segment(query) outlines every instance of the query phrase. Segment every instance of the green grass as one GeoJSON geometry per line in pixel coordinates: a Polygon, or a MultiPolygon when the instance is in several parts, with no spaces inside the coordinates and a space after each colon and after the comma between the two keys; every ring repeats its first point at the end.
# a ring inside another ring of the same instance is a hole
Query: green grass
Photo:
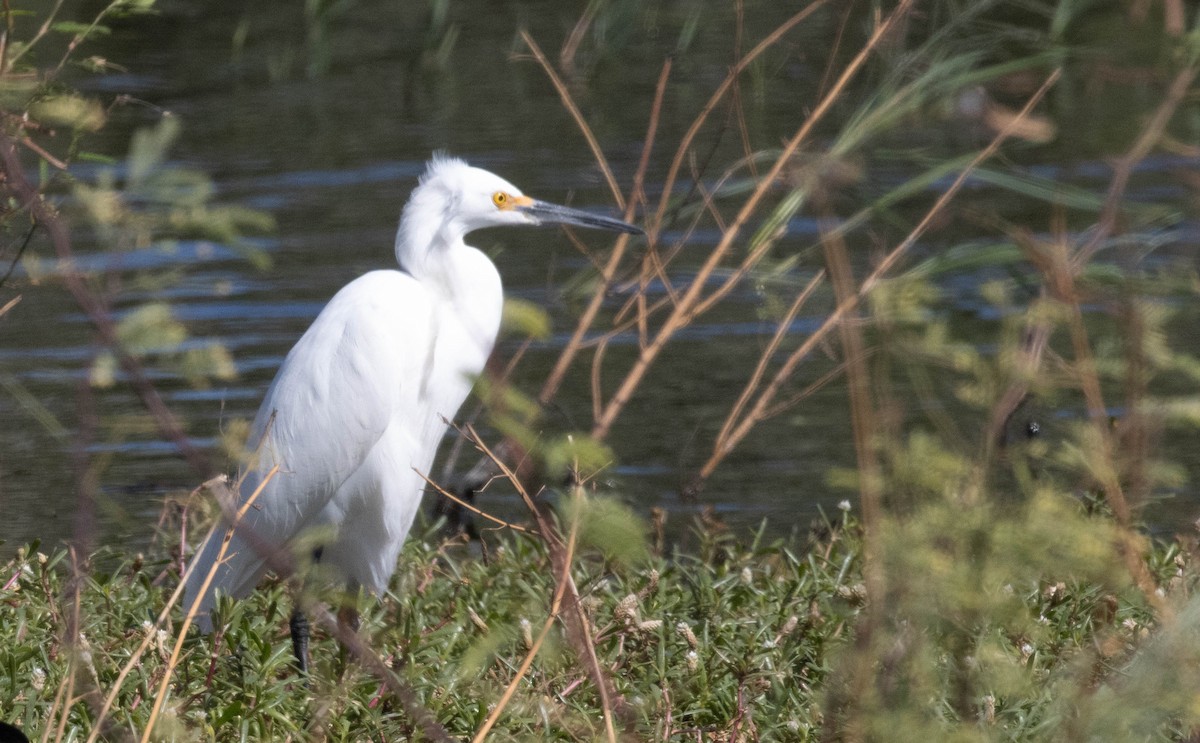
{"type": "MultiPolygon", "coordinates": [[[[707,536],[699,554],[656,558],[614,573],[598,558],[576,560],[574,576],[595,629],[595,645],[603,663],[636,715],[640,732],[672,730],[747,731],[792,736],[811,726],[828,647],[844,634],[857,609],[839,596],[853,594],[857,544],[838,535],[810,549],[782,545],[739,547],[727,540],[707,536]]],[[[391,593],[382,601],[364,600],[363,633],[452,735],[469,737],[483,722],[546,619],[555,582],[548,556],[534,537],[506,537],[493,541],[485,561],[459,542],[440,542],[434,531],[409,542],[391,593]]],[[[307,688],[293,669],[287,626],[292,605],[283,585],[271,582],[245,601],[223,603],[219,636],[188,638],[157,733],[169,739],[270,740],[319,738],[389,740],[407,739],[417,731],[371,673],[343,658],[336,642],[319,632],[313,650],[316,669],[307,688]]],[[[87,577],[79,609],[86,654],[64,645],[63,626],[70,612],[67,556],[26,552],[5,566],[4,578],[17,577],[0,598],[0,716],[40,735],[62,709],[55,695],[74,663],[79,671],[67,726],[79,740],[93,727],[96,704],[85,699],[94,689],[107,694],[177,584],[177,569],[161,557],[131,560],[103,550],[92,561],[101,567],[87,577]]],[[[492,739],[551,738],[585,740],[604,735],[597,693],[556,627],[501,719],[492,739]]],[[[141,733],[181,619],[177,612],[125,680],[114,706],[112,735],[141,733]]]]}
{"type": "MultiPolygon", "coordinates": [[[[616,724],[636,740],[808,740],[820,737],[824,711],[837,707],[838,668],[852,662],[865,603],[858,527],[850,520],[804,540],[741,543],[698,527],[692,549],[617,569],[586,553],[574,561],[573,575],[590,618],[597,656],[632,713],[616,724]]],[[[1093,581],[1025,573],[995,590],[980,584],[979,595],[1008,597],[1003,601],[972,600],[973,614],[953,602],[965,592],[955,579],[920,580],[929,554],[916,554],[908,564],[892,560],[896,610],[872,658],[876,693],[848,718],[867,739],[890,738],[879,726],[969,740],[1057,740],[1073,721],[1086,729],[1108,709],[1095,703],[1106,692],[1119,701],[1146,689],[1127,684],[1162,646],[1162,633],[1133,591],[1093,581]],[[954,648],[969,636],[972,680],[960,678],[954,648]],[[990,691],[969,700],[979,714],[965,720],[954,698],[965,689],[990,691]],[[887,682],[906,685],[904,695],[882,688],[887,682]]],[[[66,711],[62,740],[87,740],[101,705],[127,661],[137,658],[117,694],[104,739],[141,739],[181,621],[177,610],[161,631],[152,624],[178,582],[177,567],[161,555],[132,559],[107,549],[94,556],[79,601],[81,644],[66,644],[64,630],[74,609],[66,552],[42,555],[33,546],[4,566],[0,611],[0,717],[53,740],[66,711]],[[138,646],[149,633],[152,642],[139,657],[138,646]]],[[[456,738],[470,739],[500,698],[548,615],[556,583],[548,555],[536,537],[490,535],[486,559],[460,542],[445,542],[432,530],[409,541],[391,592],[381,601],[363,599],[363,634],[426,708],[456,738]]],[[[280,583],[268,583],[247,600],[222,604],[217,635],[187,637],[153,738],[167,740],[421,740],[424,734],[376,676],[342,652],[336,641],[317,630],[313,650],[315,669],[308,685],[293,669],[287,628],[292,602],[280,583]]],[[[490,734],[491,740],[588,740],[605,738],[600,697],[557,623],[490,734]]],[[[1168,596],[1182,595],[1194,581],[1189,558],[1176,544],[1155,546],[1149,563],[1168,596]]],[[[1187,703],[1160,694],[1167,709],[1152,715],[1146,739],[1170,739],[1179,731],[1187,703]]]]}

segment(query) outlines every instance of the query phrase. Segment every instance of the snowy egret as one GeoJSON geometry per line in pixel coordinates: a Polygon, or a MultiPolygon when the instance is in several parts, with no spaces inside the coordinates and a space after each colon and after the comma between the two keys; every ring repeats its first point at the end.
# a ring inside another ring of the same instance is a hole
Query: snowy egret
{"type": "MultiPolygon", "coordinates": [[[[186,577],[184,608],[196,606],[198,626],[210,633],[215,590],[240,599],[256,587],[269,566],[262,547],[286,548],[305,532],[325,536],[312,554],[323,565],[330,566],[352,591],[363,588],[378,594],[386,588],[425,489],[421,473],[428,473],[439,443],[492,350],[502,317],[501,277],[488,257],[462,240],[472,230],[493,226],[559,223],[635,234],[643,231],[626,222],[532,199],[502,178],[452,157],[434,156],[403,209],[394,249],[400,270],[377,270],[357,278],[336,294],[288,354],[268,390],[251,429],[250,446],[259,445],[258,457],[244,471],[238,498],[240,505],[263,486],[235,529],[224,559],[217,561],[229,522],[219,522],[197,551],[186,577]],[[202,591],[209,572],[214,576],[208,589],[202,591]]],[[[302,670],[307,666],[307,623],[298,609],[292,623],[294,648],[302,670]]]]}

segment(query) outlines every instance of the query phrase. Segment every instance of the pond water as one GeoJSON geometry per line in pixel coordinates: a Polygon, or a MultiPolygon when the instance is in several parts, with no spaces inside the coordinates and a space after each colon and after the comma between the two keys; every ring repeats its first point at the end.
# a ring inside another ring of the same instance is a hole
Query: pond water
{"type": "MultiPolygon", "coordinates": [[[[517,29],[525,28],[554,59],[588,4],[580,0],[447,3],[444,19],[428,13],[444,4],[364,2],[323,19],[305,19],[301,4],[169,4],[155,17],[123,20],[98,47],[129,73],[80,83],[97,95],[131,94],[149,105],[118,108],[117,123],[89,148],[120,155],[132,129],[152,123],[161,107],[185,124],[173,157],[213,177],[219,202],[260,209],[274,216],[279,229],[257,242],[274,264],[260,271],[227,247],[196,241],[105,259],[123,276],[148,267],[180,269],[180,279],[166,287],[126,288],[118,312],[151,298],[166,299],[195,336],[217,338],[234,354],[238,379],[199,390],[160,371],[161,391],[201,446],[211,447],[227,421],[252,417],[263,392],[287,351],[335,291],[358,274],[393,264],[392,242],[399,210],[431,152],[444,150],[494,171],[541,199],[616,211],[583,138],[542,71],[526,58],[517,29]]],[[[752,433],[696,497],[681,496],[773,330],[761,283],[753,280],[671,343],[608,438],[618,460],[604,476],[637,508],[665,507],[676,530],[706,506],[740,529],[766,521],[775,534],[799,527],[854,493],[828,484],[828,470],[855,463],[843,380],[835,381],[752,433]]],[[[32,286],[21,275],[0,290],[0,304],[19,293],[23,300],[0,324],[0,540],[57,540],[70,532],[75,500],[71,455],[79,387],[95,352],[90,325],[66,294],[50,282],[32,286]]],[[[616,3],[583,41],[572,89],[625,188],[637,166],[662,60],[679,48],[646,190],[655,198],[675,144],[733,60],[734,4],[616,3]]],[[[555,333],[529,350],[515,376],[520,387],[534,393],[562,349],[583,301],[562,290],[586,268],[588,261],[559,230],[510,230],[477,232],[470,241],[493,255],[510,294],[546,308],[555,333]]],[[[101,521],[105,540],[143,540],[166,493],[195,485],[197,478],[144,423],[106,427],[90,453],[102,483],[101,521]]],[[[748,76],[742,94],[747,138],[756,148],[774,147],[791,135],[817,97],[842,14],[829,11],[800,26],[748,76]]],[[[1063,139],[1027,154],[1029,172],[1101,194],[1111,171],[1104,157],[1120,152],[1130,128],[1156,101],[1131,84],[1128,100],[1087,97],[1085,80],[1067,78],[1053,108],[1063,139]]],[[[1160,204],[1177,215],[1155,233],[1160,255],[1195,265],[1195,159],[1185,154],[1149,158],[1134,179],[1131,201],[1160,204]]],[[[941,278],[942,310],[984,347],[998,343],[996,319],[978,294],[995,270],[963,270],[941,278]]],[[[591,425],[590,358],[584,357],[555,400],[548,425],[554,430],[587,430],[591,425]]],[[[802,258],[789,275],[797,285],[820,266],[813,222],[797,217],[775,252],[802,258]]],[[[933,117],[905,134],[928,145],[931,157],[966,151],[974,139],[933,117]]],[[[1154,524],[1171,529],[1194,518],[1198,494],[1188,485],[1149,513],[1154,524]]],[[[795,10],[745,2],[745,47],[761,38],[795,10]]],[[[871,194],[916,174],[882,155],[862,162],[871,194]]],[[[671,271],[674,281],[685,282],[718,236],[711,228],[695,233],[671,271]]],[[[705,132],[700,149],[727,164],[740,152],[742,133],[732,126],[705,132]]],[[[978,223],[937,231],[917,249],[926,256],[949,244],[988,237],[978,223]]],[[[132,393],[121,385],[95,393],[98,416],[115,416],[139,409],[132,393]]],[[[975,209],[1011,210],[1005,191],[978,182],[962,197],[975,209]]],[[[484,509],[517,513],[517,500],[501,490],[481,497],[484,509]]],[[[633,336],[617,339],[608,354],[615,371],[636,352],[633,336]]],[[[830,369],[828,356],[820,353],[798,378],[797,390],[830,369]]],[[[883,217],[912,226],[930,199],[883,217]]],[[[800,339],[822,320],[816,308],[796,322],[792,336],[800,339]]],[[[852,248],[864,263],[880,248],[864,235],[852,248]]],[[[1049,208],[1022,221],[1037,230],[1050,229],[1049,208]]],[[[578,233],[594,251],[606,248],[608,235],[578,233]]],[[[519,342],[510,338],[497,348],[501,359],[509,359],[519,342]]],[[[1169,441],[1172,450],[1194,449],[1195,439],[1169,441]]],[[[1055,409],[1049,419],[1074,416],[1078,411],[1055,409]]]]}

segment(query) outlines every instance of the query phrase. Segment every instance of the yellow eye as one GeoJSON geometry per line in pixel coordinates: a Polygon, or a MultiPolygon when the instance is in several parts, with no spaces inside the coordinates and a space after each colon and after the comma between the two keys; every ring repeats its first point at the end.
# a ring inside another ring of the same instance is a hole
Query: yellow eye
{"type": "Polygon", "coordinates": [[[509,195],[501,190],[494,193],[492,198],[493,202],[498,208],[505,209],[509,207],[509,195]]]}

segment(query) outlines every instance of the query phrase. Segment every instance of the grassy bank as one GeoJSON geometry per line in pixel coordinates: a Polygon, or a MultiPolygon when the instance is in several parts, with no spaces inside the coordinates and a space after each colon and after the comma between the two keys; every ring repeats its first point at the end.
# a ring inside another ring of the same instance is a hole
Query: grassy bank
{"type": "MultiPolygon", "coordinates": [[[[598,557],[576,560],[574,577],[592,623],[595,648],[632,716],[617,723],[645,732],[795,735],[812,726],[829,647],[846,633],[857,593],[856,542],[838,530],[816,545],[747,545],[706,533],[693,553],[654,558],[616,571],[598,557]]],[[[0,714],[39,734],[64,722],[81,740],[94,726],[100,695],[107,694],[148,633],[153,639],[118,689],[108,735],[136,739],[145,724],[179,624],[178,612],[161,630],[151,624],[177,583],[177,566],[164,558],[120,559],[107,551],[97,555],[78,608],[87,645],[80,653],[62,643],[62,627],[71,614],[68,555],[60,552],[48,557],[34,550],[6,565],[0,660],[6,670],[0,714]],[[75,702],[63,702],[73,668],[75,702]]],[[[519,536],[492,540],[484,560],[475,548],[444,541],[433,531],[410,542],[392,593],[382,603],[364,599],[363,635],[452,735],[471,737],[500,697],[546,621],[556,580],[548,556],[535,539],[519,536]]],[[[317,669],[307,689],[293,668],[287,626],[292,604],[283,585],[275,584],[246,601],[227,606],[223,633],[210,639],[191,637],[184,645],[158,735],[180,739],[408,739],[418,730],[372,673],[340,654],[337,642],[322,635],[313,649],[317,669]]],[[[557,736],[581,741],[604,734],[599,698],[555,623],[494,732],[495,739],[557,736]]]]}
{"type": "MultiPolygon", "coordinates": [[[[905,550],[906,528],[935,529],[934,508],[921,519],[892,525],[885,625],[868,628],[859,531],[852,517],[785,541],[738,540],[702,524],[691,533],[686,547],[617,567],[581,542],[570,570],[590,626],[589,642],[614,688],[606,704],[619,737],[631,740],[813,740],[853,732],[868,739],[1069,740],[1172,739],[1193,721],[1195,647],[1179,644],[1199,626],[1182,612],[1169,624],[1150,621],[1145,601],[1092,540],[1110,531],[1109,520],[1064,497],[998,511],[957,512],[959,521],[991,521],[990,544],[974,543],[963,525],[946,530],[946,539],[905,550]],[[869,658],[868,688],[846,688],[865,653],[869,658]]],[[[557,582],[550,556],[537,539],[517,534],[488,535],[486,554],[432,531],[410,541],[392,591],[383,601],[363,600],[362,636],[424,709],[456,739],[470,739],[500,705],[491,740],[603,738],[605,706],[560,618],[555,619],[527,671],[520,668],[547,623],[557,582]],[[519,676],[510,699],[504,690],[519,676]]],[[[107,550],[97,553],[75,602],[70,555],[30,547],[4,566],[0,611],[0,714],[37,738],[140,740],[170,664],[180,613],[154,624],[178,582],[178,561],[162,554],[131,558],[107,550]],[[65,645],[63,629],[78,616],[82,645],[65,645]]],[[[373,670],[345,657],[337,642],[319,631],[313,654],[317,668],[307,686],[293,669],[287,627],[292,601],[278,583],[223,608],[218,635],[187,637],[173,669],[153,738],[167,740],[410,740],[430,737],[373,670]]],[[[1146,545],[1162,600],[1181,607],[1196,577],[1190,555],[1178,543],[1146,545]]]]}

